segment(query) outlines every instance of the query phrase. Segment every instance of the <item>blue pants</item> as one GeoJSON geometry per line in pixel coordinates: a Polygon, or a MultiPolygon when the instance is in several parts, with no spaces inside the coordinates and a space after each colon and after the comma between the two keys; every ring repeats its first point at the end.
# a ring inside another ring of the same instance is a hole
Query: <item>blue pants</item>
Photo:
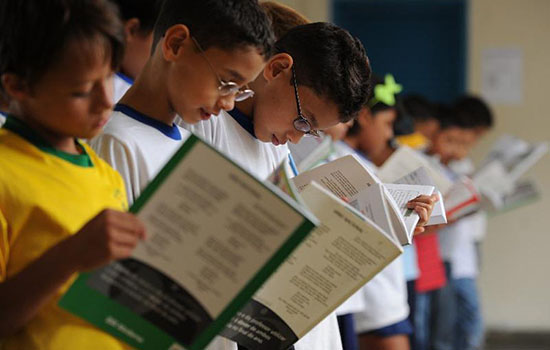
{"type": "MultiPolygon", "coordinates": [[[[419,293],[415,293],[414,297],[411,301],[414,305],[412,319],[414,327],[414,331],[411,343],[413,350],[453,350],[454,336],[455,309],[454,298],[452,288],[448,282],[444,287],[429,292],[419,293]]],[[[450,264],[445,263],[446,276],[448,280],[450,275],[450,264]]]]}
{"type": "Polygon", "coordinates": [[[431,343],[430,350],[453,350],[455,337],[456,313],[456,302],[453,287],[448,278],[448,283],[443,287],[433,294],[431,308],[432,316],[430,340],[431,343]]]}
{"type": "Polygon", "coordinates": [[[414,300],[414,314],[412,315],[413,327],[414,331],[413,335],[412,348],[415,350],[429,350],[430,336],[431,305],[433,292],[418,293],[417,291],[414,300]]]}
{"type": "Polygon", "coordinates": [[[476,282],[475,278],[463,278],[459,279],[452,279],[451,283],[454,292],[456,307],[456,317],[454,341],[454,350],[473,350],[480,349],[483,341],[483,324],[476,282]]]}

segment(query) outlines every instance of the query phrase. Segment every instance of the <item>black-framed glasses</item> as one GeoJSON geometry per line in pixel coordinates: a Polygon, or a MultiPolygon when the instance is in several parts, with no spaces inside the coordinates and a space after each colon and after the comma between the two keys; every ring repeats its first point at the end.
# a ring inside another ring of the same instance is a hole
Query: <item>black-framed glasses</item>
{"type": "Polygon", "coordinates": [[[246,85],[244,89],[241,90],[237,83],[231,81],[227,82],[222,80],[208,59],[204,51],[195,38],[191,37],[195,45],[199,51],[202,57],[204,58],[211,70],[216,76],[219,82],[218,90],[221,96],[235,95],[235,101],[239,102],[251,97],[254,95],[254,91],[252,90],[246,85]]]}
{"type": "Polygon", "coordinates": [[[303,133],[308,136],[320,137],[320,134],[314,129],[309,121],[303,115],[300,102],[297,86],[297,82],[294,65],[292,67],[292,71],[293,85],[295,93],[297,108],[298,117],[293,120],[293,125],[295,129],[303,133]]]}

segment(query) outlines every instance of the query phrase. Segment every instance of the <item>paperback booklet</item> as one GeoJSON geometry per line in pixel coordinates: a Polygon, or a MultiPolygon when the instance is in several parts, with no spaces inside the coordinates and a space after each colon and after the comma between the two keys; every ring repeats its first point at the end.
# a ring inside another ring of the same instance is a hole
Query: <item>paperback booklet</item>
{"type": "Polygon", "coordinates": [[[395,180],[395,184],[402,184],[432,186],[434,187],[434,191],[438,194],[439,200],[435,204],[432,213],[426,226],[433,225],[446,224],[447,222],[446,212],[443,197],[440,191],[439,192],[436,188],[435,182],[432,180],[427,171],[425,167],[420,167],[399,179],[395,180]]]}
{"type": "Polygon", "coordinates": [[[360,211],[350,206],[318,183],[312,182],[300,187],[295,186],[289,170],[284,165],[277,170],[272,178],[284,191],[294,196],[310,210],[322,223],[291,255],[268,280],[249,302],[225,328],[221,334],[249,350],[286,350],[306,334],[398,256],[402,253],[401,245],[393,231],[385,198],[385,192],[382,184],[374,184],[362,192],[368,202],[358,199],[363,204],[360,211]]]}
{"type": "Polygon", "coordinates": [[[400,146],[386,161],[380,168],[377,175],[386,183],[393,183],[399,179],[417,170],[418,168],[423,167],[426,171],[436,187],[441,193],[445,194],[452,187],[453,183],[445,174],[444,168],[436,160],[429,157],[420,152],[413,149],[407,146],[400,146]]]}
{"type": "Polygon", "coordinates": [[[134,348],[150,350],[204,349],[269,277],[318,224],[317,219],[270,183],[262,183],[195,136],[191,136],[143,192],[131,209],[144,223],[147,229],[147,239],[139,244],[129,259],[118,261],[92,272],[81,274],[60,301],[60,306],[124,341],[134,348]]]}
{"type": "Polygon", "coordinates": [[[515,187],[513,191],[508,195],[504,196],[503,200],[503,204],[498,210],[502,212],[510,210],[521,207],[539,200],[542,196],[539,185],[537,185],[537,182],[531,179],[525,179],[517,182],[515,187]]]}
{"type": "Polygon", "coordinates": [[[304,136],[298,144],[289,143],[289,149],[296,164],[298,172],[302,172],[308,170],[323,163],[333,152],[333,141],[329,135],[325,135],[321,138],[305,137],[304,136]]]}
{"type": "Polygon", "coordinates": [[[494,211],[502,209],[504,206],[513,207],[508,204],[505,204],[506,198],[518,198],[514,194],[528,193],[524,190],[529,189],[531,193],[535,190],[534,186],[517,185],[521,177],[548,152],[549,146],[547,142],[531,143],[511,135],[502,135],[494,144],[488,155],[482,163],[481,168],[473,175],[473,181],[483,196],[483,203],[486,209],[494,211]]]}
{"type": "Polygon", "coordinates": [[[409,211],[406,207],[407,202],[419,195],[431,195],[435,189],[433,185],[424,185],[396,184],[387,186],[371,171],[354,155],[347,155],[302,173],[294,178],[293,182],[299,190],[314,180],[338,197],[348,199],[351,206],[362,211],[359,199],[363,190],[375,184],[380,184],[383,189],[384,198],[388,208],[389,216],[395,234],[402,245],[411,244],[413,232],[420,218],[414,211],[409,211]]]}
{"type": "Polygon", "coordinates": [[[435,160],[430,158],[425,155],[406,146],[400,146],[384,164],[379,171],[379,176],[386,182],[400,182],[405,180],[409,176],[414,175],[415,179],[408,178],[407,182],[411,181],[427,185],[434,185],[439,193],[444,195],[440,198],[443,203],[437,204],[432,215],[435,218],[428,224],[445,223],[449,220],[455,220],[465,215],[470,214],[478,210],[480,206],[481,198],[476,188],[471,180],[465,176],[456,176],[453,172],[454,182],[450,178],[451,170],[446,168],[435,160]],[[444,205],[445,215],[440,211],[444,205]],[[422,174],[416,174],[422,168],[422,174]]]}

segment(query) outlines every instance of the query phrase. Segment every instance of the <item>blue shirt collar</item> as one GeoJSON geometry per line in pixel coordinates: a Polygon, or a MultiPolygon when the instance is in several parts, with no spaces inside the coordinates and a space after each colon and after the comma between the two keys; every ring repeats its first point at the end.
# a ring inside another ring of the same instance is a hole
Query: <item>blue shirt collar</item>
{"type": "Polygon", "coordinates": [[[152,127],[156,129],[163,134],[168,137],[174,140],[178,141],[182,139],[180,131],[176,124],[174,123],[170,126],[148,116],[139,112],[131,107],[120,103],[115,105],[114,111],[118,111],[123,113],[129,117],[142,123],[152,127]]]}
{"type": "Polygon", "coordinates": [[[254,125],[252,119],[236,108],[234,108],[234,109],[228,112],[235,121],[253,137],[256,138],[256,136],[254,130],[254,125]]]}
{"type": "Polygon", "coordinates": [[[119,71],[115,73],[120,78],[126,82],[131,85],[133,85],[134,81],[134,80],[126,75],[119,71]]]}

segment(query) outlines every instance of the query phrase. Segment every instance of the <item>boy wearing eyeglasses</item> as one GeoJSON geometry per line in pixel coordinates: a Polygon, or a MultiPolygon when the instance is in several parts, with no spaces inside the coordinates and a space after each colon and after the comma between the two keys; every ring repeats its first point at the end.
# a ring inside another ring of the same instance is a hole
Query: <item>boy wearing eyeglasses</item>
{"type": "Polygon", "coordinates": [[[115,107],[110,121],[101,134],[90,142],[98,154],[120,172],[125,181],[129,203],[138,197],[141,191],[189,136],[189,132],[173,123],[177,115],[190,124],[207,119],[223,110],[232,110],[235,102],[253,94],[245,85],[257,77],[270,56],[274,39],[269,20],[256,0],[233,1],[228,0],[189,1],[165,0],[154,28],[153,52],[137,80],[115,107]]]}
{"type": "MultiPolygon", "coordinates": [[[[353,118],[365,103],[370,89],[370,69],[365,51],[359,40],[350,35],[347,31],[329,23],[313,23],[296,27],[290,30],[276,42],[276,52],[268,61],[260,76],[249,85],[254,92],[254,97],[236,103],[236,108],[228,112],[222,111],[219,116],[194,125],[184,124],[185,127],[202,137],[260,179],[266,179],[289,153],[287,142],[297,143],[305,135],[316,136],[317,132],[353,118]]],[[[295,350],[342,350],[336,315],[333,313],[294,345],[295,350]]]]}
{"type": "Polygon", "coordinates": [[[243,101],[237,101],[235,109],[221,112],[218,117],[193,125],[186,123],[182,125],[205,139],[261,179],[267,178],[289,152],[286,142],[298,143],[304,135],[316,136],[318,130],[323,130],[339,123],[353,119],[368,96],[369,86],[370,70],[364,48],[357,38],[352,37],[347,31],[329,23],[312,23],[293,28],[276,43],[276,53],[270,58],[261,74],[249,86],[254,92],[254,96],[243,101]]]}

